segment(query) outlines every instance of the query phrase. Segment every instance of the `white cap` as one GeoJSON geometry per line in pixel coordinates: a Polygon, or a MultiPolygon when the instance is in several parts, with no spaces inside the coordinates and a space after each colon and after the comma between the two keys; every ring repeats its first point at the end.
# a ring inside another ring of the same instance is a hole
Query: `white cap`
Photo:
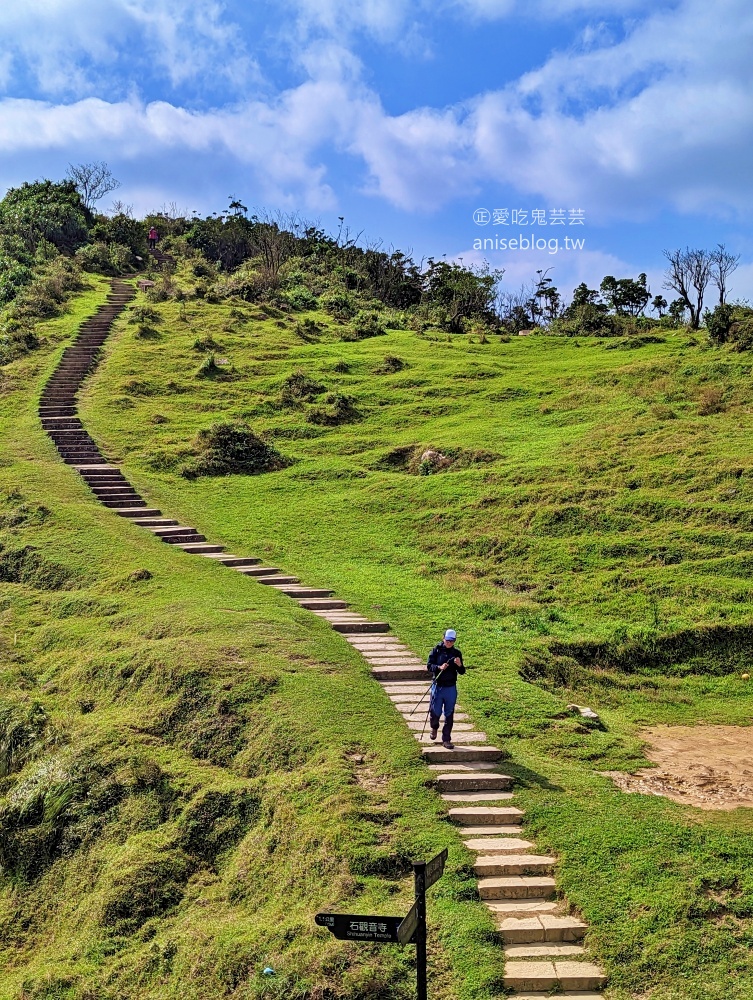
{"type": "Polygon", "coordinates": [[[449,640],[455,640],[457,636],[456,635],[456,631],[452,629],[445,630],[444,639],[449,640]]]}

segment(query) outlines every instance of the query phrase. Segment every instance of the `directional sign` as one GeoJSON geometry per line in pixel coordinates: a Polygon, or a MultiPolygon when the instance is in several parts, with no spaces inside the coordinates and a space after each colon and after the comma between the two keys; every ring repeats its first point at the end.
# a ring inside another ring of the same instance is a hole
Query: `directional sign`
{"type": "Polygon", "coordinates": [[[442,852],[426,864],[425,873],[425,889],[427,889],[435,883],[442,875],[444,871],[445,865],[448,855],[448,851],[446,847],[442,852]]]}
{"type": "Polygon", "coordinates": [[[411,909],[398,927],[397,932],[398,941],[402,945],[406,945],[412,942],[418,923],[418,904],[415,902],[411,909]]]}
{"type": "Polygon", "coordinates": [[[344,914],[318,913],[315,917],[316,924],[326,928],[337,938],[343,940],[357,940],[367,942],[375,942],[388,943],[399,941],[398,929],[403,922],[403,917],[385,916],[369,916],[344,914]]]}

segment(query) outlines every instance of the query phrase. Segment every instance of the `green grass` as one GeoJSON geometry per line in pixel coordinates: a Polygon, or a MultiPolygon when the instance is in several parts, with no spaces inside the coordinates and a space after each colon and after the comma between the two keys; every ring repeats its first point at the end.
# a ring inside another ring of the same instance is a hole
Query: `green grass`
{"type": "MultiPolygon", "coordinates": [[[[79,322],[103,301],[107,284],[95,279],[65,316],[42,327],[46,347],[4,369],[0,389],[0,776],[0,996],[5,1000],[78,1000],[256,998],[267,1000],[405,1000],[413,994],[410,950],[339,943],[312,923],[318,909],[399,914],[409,909],[412,887],[409,862],[449,846],[450,865],[430,904],[433,974],[442,978],[432,994],[441,1000],[485,1000],[500,993],[502,966],[489,915],[475,898],[470,863],[420,760],[419,748],[357,654],[325,625],[286,599],[230,571],[167,547],[95,503],[79,478],[59,461],[35,414],[38,393],[79,322]]],[[[132,327],[123,335],[127,353],[149,344],[164,352],[167,342],[135,339],[132,327]]]]}
{"type": "MultiPolygon", "coordinates": [[[[472,671],[465,680],[463,700],[477,726],[510,749],[530,832],[540,847],[560,854],[558,877],[572,904],[589,920],[591,950],[610,972],[612,998],[649,995],[655,1000],[748,997],[753,985],[747,954],[753,927],[753,883],[747,859],[753,846],[751,810],[709,815],[652,797],[623,795],[599,772],[645,764],[639,733],[648,722],[750,724],[753,690],[738,674],[749,663],[753,489],[746,428],[753,403],[748,355],[710,349],[683,333],[662,331],[658,342],[630,342],[541,338],[474,340],[396,331],[361,342],[342,342],[338,326],[315,312],[321,331],[301,337],[294,317],[267,317],[251,304],[219,305],[194,300],[160,305],[159,340],[140,340],[123,320],[83,409],[91,431],[153,502],[239,554],[257,554],[314,584],[331,586],[358,609],[389,620],[397,634],[423,653],[447,623],[456,626],[472,671]],[[263,476],[184,479],[179,472],[195,455],[197,433],[218,419],[244,419],[292,461],[289,468],[263,476]],[[327,394],[350,396],[360,416],[336,426],[324,426],[311,411],[327,405],[327,394]],[[561,711],[570,700],[591,704],[604,718],[605,731],[587,729],[561,711]],[[414,475],[422,450],[436,448],[456,460],[449,472],[414,475]],[[308,400],[290,401],[286,380],[299,369],[324,388],[308,400]],[[197,378],[204,355],[193,345],[209,338],[224,371],[197,378]],[[708,415],[709,390],[721,390],[723,404],[708,415]]],[[[261,602],[263,588],[248,583],[246,593],[261,602]]]]}

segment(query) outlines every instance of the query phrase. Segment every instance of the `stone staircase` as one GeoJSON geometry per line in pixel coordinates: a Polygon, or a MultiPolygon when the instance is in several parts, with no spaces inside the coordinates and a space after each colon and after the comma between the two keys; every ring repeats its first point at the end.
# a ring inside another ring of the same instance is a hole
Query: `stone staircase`
{"type": "Polygon", "coordinates": [[[167,267],[171,267],[174,263],[174,258],[170,255],[161,251],[157,248],[149,248],[148,253],[150,257],[154,262],[158,270],[161,270],[167,267]]]}
{"type": "Polygon", "coordinates": [[[505,956],[504,986],[523,1000],[559,995],[588,1000],[600,1000],[605,977],[601,969],[587,960],[585,944],[586,924],[567,913],[567,904],[556,896],[555,859],[537,854],[524,835],[521,810],[514,806],[513,779],[498,769],[504,752],[487,743],[486,734],[476,731],[460,705],[456,708],[452,750],[432,742],[425,724],[429,676],[422,661],[392,634],[387,622],[371,620],[353,611],[329,589],[310,587],[274,566],[266,566],[257,558],[228,554],[222,545],[211,543],[196,529],[164,516],[133,488],[117,466],[107,462],[78,419],[76,399],[82,384],[95,366],[113,320],[134,294],[132,287],[116,278],[106,304],[81,326],[76,341],[66,349],[57,368],[41,394],[39,417],[64,461],[79,472],[98,501],[178,550],[210,559],[296,600],[301,607],[330,623],[370,664],[372,673],[421,745],[421,752],[466,847],[475,853],[479,895],[494,916],[505,956]]]}

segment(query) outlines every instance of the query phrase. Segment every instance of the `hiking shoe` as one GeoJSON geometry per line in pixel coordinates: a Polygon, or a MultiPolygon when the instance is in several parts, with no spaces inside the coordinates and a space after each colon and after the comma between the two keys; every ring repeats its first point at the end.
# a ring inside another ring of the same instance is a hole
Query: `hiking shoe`
{"type": "Polygon", "coordinates": [[[438,730],[433,728],[430,732],[430,737],[431,741],[436,740],[438,734],[438,730]]]}
{"type": "Polygon", "coordinates": [[[447,749],[454,749],[454,744],[449,740],[445,740],[447,741],[443,741],[443,747],[447,749]]]}

